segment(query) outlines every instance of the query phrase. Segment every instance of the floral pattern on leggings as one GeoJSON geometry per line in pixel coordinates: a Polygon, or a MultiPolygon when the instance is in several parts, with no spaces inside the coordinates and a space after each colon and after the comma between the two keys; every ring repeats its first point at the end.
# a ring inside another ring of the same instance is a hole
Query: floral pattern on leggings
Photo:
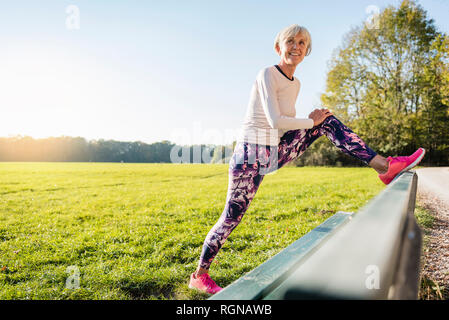
{"type": "Polygon", "coordinates": [[[281,138],[278,146],[268,146],[242,142],[237,143],[229,164],[229,178],[226,205],[219,219],[206,236],[199,263],[200,268],[208,269],[216,255],[230,234],[239,224],[253,199],[265,175],[278,169],[303,154],[306,149],[320,136],[326,135],[331,142],[342,151],[368,164],[376,153],[371,149],[352,131],[335,117],[330,115],[322,124],[309,129],[288,130],[281,138]]]}

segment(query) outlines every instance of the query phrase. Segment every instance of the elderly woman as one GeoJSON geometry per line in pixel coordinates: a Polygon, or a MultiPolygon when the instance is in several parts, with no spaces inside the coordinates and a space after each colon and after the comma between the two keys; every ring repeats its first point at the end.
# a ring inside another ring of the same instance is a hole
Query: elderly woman
{"type": "Polygon", "coordinates": [[[300,88],[300,82],[294,75],[296,68],[311,51],[312,45],[311,37],[307,29],[298,25],[292,25],[281,31],[275,39],[274,48],[280,57],[280,64],[263,68],[258,74],[252,89],[245,121],[229,165],[229,183],[226,204],[222,215],[206,236],[197,270],[191,274],[189,286],[212,295],[222,289],[210,278],[208,271],[214,258],[232,231],[238,225],[256,193],[265,175],[278,169],[298,157],[320,136],[326,135],[331,142],[342,151],[361,160],[378,172],[381,181],[388,184],[400,173],[417,165],[424,156],[425,150],[420,148],[409,157],[382,157],[367,146],[358,136],[342,123],[327,109],[315,109],[307,119],[296,118],[295,104],[300,88]]]}

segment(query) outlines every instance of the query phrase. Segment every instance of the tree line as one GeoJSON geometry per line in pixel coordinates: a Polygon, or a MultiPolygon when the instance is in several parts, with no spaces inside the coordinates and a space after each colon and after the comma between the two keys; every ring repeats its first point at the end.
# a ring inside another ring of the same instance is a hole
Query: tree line
{"type": "Polygon", "coordinates": [[[189,163],[218,163],[224,159],[232,151],[228,150],[233,146],[198,145],[184,146],[179,146],[167,140],[150,144],[138,141],[134,142],[127,142],[101,139],[88,141],[84,138],[80,137],[68,137],[68,136],[37,139],[27,136],[16,136],[14,137],[6,137],[0,138],[0,161],[9,161],[76,162],[114,162],[137,163],[171,163],[172,150],[177,149],[184,153],[184,162],[189,163]],[[211,157],[203,157],[199,158],[194,155],[199,152],[205,155],[209,154],[211,157]],[[221,149],[224,149],[221,155],[221,159],[218,158],[221,149]],[[189,157],[185,158],[186,153],[189,157]]]}

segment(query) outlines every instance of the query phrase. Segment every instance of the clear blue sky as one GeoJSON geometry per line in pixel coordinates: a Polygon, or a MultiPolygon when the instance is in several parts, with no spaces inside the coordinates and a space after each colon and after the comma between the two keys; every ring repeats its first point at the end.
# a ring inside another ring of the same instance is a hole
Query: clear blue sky
{"type": "MultiPolygon", "coordinates": [[[[52,136],[80,136],[90,139],[108,139],[151,142],[166,140],[181,143],[229,143],[244,118],[251,87],[260,68],[278,63],[278,58],[272,47],[274,37],[280,29],[294,23],[306,26],[312,34],[313,51],[298,68],[295,75],[301,80],[302,86],[296,107],[298,117],[305,117],[316,107],[320,106],[319,95],[325,88],[327,65],[333,50],[340,45],[343,36],[352,26],[361,24],[368,18],[367,7],[373,4],[381,9],[390,4],[397,5],[398,0],[291,1],[277,0],[187,1],[85,0],[21,1],[3,2],[0,14],[0,136],[29,135],[37,138],[52,136]],[[79,10],[79,29],[67,29],[66,20],[74,14],[65,12],[69,5],[75,5],[79,10]]],[[[440,30],[449,33],[449,0],[420,0],[421,4],[440,30]]]]}

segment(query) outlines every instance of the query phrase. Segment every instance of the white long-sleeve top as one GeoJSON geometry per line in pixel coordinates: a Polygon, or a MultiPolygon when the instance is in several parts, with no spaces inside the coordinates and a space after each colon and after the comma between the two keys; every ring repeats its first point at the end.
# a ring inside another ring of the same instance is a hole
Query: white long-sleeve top
{"type": "Polygon", "coordinates": [[[286,132],[290,130],[312,128],[314,123],[312,119],[304,119],[296,118],[296,112],[295,105],[300,89],[300,82],[295,76],[291,80],[279,69],[275,66],[271,66],[263,69],[258,73],[256,80],[252,88],[246,115],[239,135],[236,141],[244,141],[257,144],[266,145],[278,145],[281,137],[286,132]]]}

